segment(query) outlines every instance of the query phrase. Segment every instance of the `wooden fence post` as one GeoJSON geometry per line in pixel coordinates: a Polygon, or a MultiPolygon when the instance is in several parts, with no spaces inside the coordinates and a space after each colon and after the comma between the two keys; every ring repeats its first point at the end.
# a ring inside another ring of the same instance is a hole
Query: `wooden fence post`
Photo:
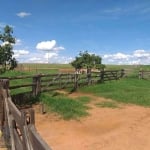
{"type": "Polygon", "coordinates": [[[124,69],[121,69],[121,73],[120,77],[122,78],[124,75],[125,74],[124,69]]]}
{"type": "Polygon", "coordinates": [[[143,78],[144,73],[142,69],[140,72],[139,70],[139,79],[143,79],[143,78]]]}
{"type": "Polygon", "coordinates": [[[9,87],[9,79],[0,79],[0,87],[4,88],[2,89],[7,89],[8,91],[9,87]]]}
{"type": "Polygon", "coordinates": [[[41,91],[41,76],[39,75],[36,76],[35,77],[34,75],[33,80],[32,92],[33,96],[34,96],[38,95],[41,91]]]}
{"type": "Polygon", "coordinates": [[[7,79],[1,79],[0,82],[0,127],[1,129],[4,124],[5,119],[4,104],[4,92],[3,94],[4,91],[2,90],[6,89],[6,95],[8,95],[9,84],[9,80],[7,79]]]}
{"type": "Polygon", "coordinates": [[[104,81],[104,70],[100,71],[100,82],[103,83],[104,81]]]}
{"type": "Polygon", "coordinates": [[[41,103],[40,106],[40,110],[41,114],[45,114],[46,112],[46,107],[44,103],[41,103]]]}
{"type": "Polygon", "coordinates": [[[0,86],[0,133],[4,124],[4,101],[3,92],[2,94],[3,90],[1,86],[1,83],[0,86]]]}
{"type": "Polygon", "coordinates": [[[74,75],[74,89],[76,90],[78,87],[78,74],[76,72],[74,75]]]}

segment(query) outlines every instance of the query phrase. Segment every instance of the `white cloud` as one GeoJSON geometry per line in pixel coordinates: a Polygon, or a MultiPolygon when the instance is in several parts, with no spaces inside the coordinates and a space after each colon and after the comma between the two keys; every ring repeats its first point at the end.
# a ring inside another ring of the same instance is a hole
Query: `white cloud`
{"type": "Polygon", "coordinates": [[[15,45],[18,46],[22,44],[22,43],[21,39],[15,39],[16,41],[15,45]]]}
{"type": "Polygon", "coordinates": [[[4,46],[10,43],[7,41],[5,43],[4,41],[1,45],[2,46],[4,46]]]}
{"type": "Polygon", "coordinates": [[[47,53],[43,56],[46,58],[50,58],[58,56],[58,54],[56,53],[47,53]]]}
{"type": "Polygon", "coordinates": [[[14,54],[13,57],[18,58],[19,58],[24,55],[28,55],[29,53],[29,51],[27,50],[13,50],[14,54]]]}
{"type": "Polygon", "coordinates": [[[112,54],[105,54],[104,57],[106,59],[118,60],[123,59],[128,60],[130,56],[131,55],[127,55],[119,52],[120,53],[112,54]]]}
{"type": "Polygon", "coordinates": [[[146,52],[145,50],[135,50],[133,54],[133,56],[134,56],[138,58],[146,58],[150,57],[150,52],[146,52]]]}
{"type": "MultiPolygon", "coordinates": [[[[59,54],[59,51],[66,49],[62,46],[58,46],[56,45],[56,41],[54,40],[50,40],[52,41],[42,41],[38,43],[37,42],[36,49],[40,51],[38,51],[34,52],[36,51],[30,51],[30,52],[27,50],[26,49],[14,50],[14,56],[12,57],[15,57],[20,64],[21,61],[21,63],[25,62],[26,63],[49,63],[47,62],[52,63],[65,63],[67,59],[67,56],[64,60],[59,54]],[[44,52],[46,53],[43,53],[44,52]]],[[[14,46],[22,45],[20,39],[16,39],[16,42],[18,44],[14,46]]]]}
{"type": "Polygon", "coordinates": [[[24,62],[37,63],[47,63],[41,58],[33,57],[31,58],[30,58],[26,61],[24,62]]]}
{"type": "MultiPolygon", "coordinates": [[[[15,43],[16,41],[15,45],[14,43],[10,43],[12,45],[18,46],[22,44],[22,43],[20,39],[15,39],[15,43]]],[[[1,45],[2,46],[6,46],[4,45],[9,44],[9,42],[7,41],[5,42],[1,42],[0,46],[1,45]]]]}
{"type": "Polygon", "coordinates": [[[61,46],[59,47],[55,47],[52,49],[57,51],[60,50],[64,50],[65,48],[61,46]]]}
{"type": "Polygon", "coordinates": [[[56,41],[54,40],[50,40],[52,41],[43,41],[37,44],[36,47],[37,50],[46,51],[45,56],[44,54],[44,59],[48,60],[47,61],[47,62],[54,63],[54,62],[57,63],[58,61],[58,64],[60,60],[61,60],[58,55],[58,51],[66,49],[64,47],[60,46],[56,46],[56,41]]]}
{"type": "Polygon", "coordinates": [[[24,12],[20,12],[16,14],[18,17],[23,18],[31,15],[31,13],[24,12]]]}
{"type": "Polygon", "coordinates": [[[5,23],[0,22],[0,28],[3,28],[7,25],[5,23]]]}
{"type": "Polygon", "coordinates": [[[24,63],[49,63],[47,62],[51,63],[55,63],[66,64],[70,62],[72,61],[70,60],[74,60],[70,57],[65,56],[61,56],[57,53],[52,52],[48,53],[45,53],[37,52],[35,53],[30,53],[27,55],[25,55],[17,57],[18,62],[21,63],[19,62],[24,63]]]}
{"type": "Polygon", "coordinates": [[[52,41],[43,41],[37,44],[36,49],[41,50],[50,51],[48,50],[53,50],[54,46],[55,48],[56,42],[55,40],[50,40],[52,41]]]}
{"type": "Polygon", "coordinates": [[[29,51],[27,50],[14,50],[14,53],[19,53],[17,54],[24,55],[29,54],[29,51]]]}
{"type": "Polygon", "coordinates": [[[46,53],[44,56],[44,57],[47,62],[47,63],[51,62],[51,58],[53,60],[59,55],[56,53],[52,52],[50,53],[46,53]]]}
{"type": "Polygon", "coordinates": [[[105,62],[103,63],[112,64],[150,64],[150,51],[142,50],[136,50],[134,51],[130,54],[119,53],[121,52],[114,54],[105,54],[102,58],[104,59],[101,59],[105,62]]]}

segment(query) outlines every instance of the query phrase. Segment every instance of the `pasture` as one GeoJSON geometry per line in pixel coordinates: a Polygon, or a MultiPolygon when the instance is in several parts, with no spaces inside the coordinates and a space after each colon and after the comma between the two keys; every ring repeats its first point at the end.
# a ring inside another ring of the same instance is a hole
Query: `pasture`
{"type": "MultiPolygon", "coordinates": [[[[107,65],[106,70],[125,69],[125,77],[118,80],[106,81],[101,83],[80,87],[75,92],[70,92],[70,89],[63,89],[55,91],[51,91],[43,92],[35,97],[30,97],[30,103],[35,110],[35,122],[38,132],[51,147],[56,150],[63,149],[63,150],[67,149],[74,150],[78,149],[87,150],[106,150],[110,149],[121,150],[132,150],[134,149],[139,150],[143,149],[148,150],[150,146],[150,137],[149,130],[150,122],[149,118],[150,112],[150,79],[139,79],[139,71],[142,69],[150,72],[150,66],[119,66],[107,65]],[[44,104],[46,113],[41,114],[41,104],[44,104]]],[[[67,69],[72,71],[71,65],[42,65],[43,69],[37,66],[37,70],[33,69],[25,69],[12,71],[0,76],[10,77],[35,75],[37,72],[42,74],[57,73],[61,70],[66,71],[67,69]]],[[[32,79],[23,79],[10,83],[14,86],[24,83],[30,83],[32,79]]],[[[24,92],[27,88],[23,88],[21,92],[24,92]]],[[[20,87],[17,92],[13,93],[14,95],[18,93],[20,87]]]]}

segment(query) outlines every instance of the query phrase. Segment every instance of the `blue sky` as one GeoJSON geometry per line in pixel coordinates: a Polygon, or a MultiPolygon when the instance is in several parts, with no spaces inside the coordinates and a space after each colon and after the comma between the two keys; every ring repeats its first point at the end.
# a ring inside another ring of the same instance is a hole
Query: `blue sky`
{"type": "Polygon", "coordinates": [[[14,47],[14,56],[19,62],[38,63],[47,63],[49,59],[49,63],[68,63],[73,60],[80,53],[78,52],[87,50],[89,53],[93,53],[102,57],[102,63],[107,64],[150,64],[150,0],[13,0],[11,3],[10,0],[1,0],[0,19],[0,30],[2,30],[6,24],[12,26],[14,31],[13,35],[16,39],[16,43],[14,47]]]}

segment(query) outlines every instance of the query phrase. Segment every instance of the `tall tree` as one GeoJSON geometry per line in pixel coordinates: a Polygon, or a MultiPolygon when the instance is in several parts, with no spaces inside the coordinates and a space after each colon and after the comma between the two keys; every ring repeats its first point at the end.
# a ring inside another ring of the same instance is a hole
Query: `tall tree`
{"type": "Polygon", "coordinates": [[[101,60],[101,57],[94,54],[89,54],[88,51],[84,51],[86,52],[80,52],[78,57],[77,55],[75,59],[75,60],[71,62],[71,65],[76,69],[86,68],[88,73],[89,72],[90,72],[92,68],[96,68],[100,69],[102,65],[101,62],[102,58],[101,60]]]}
{"type": "Polygon", "coordinates": [[[1,40],[0,45],[0,60],[1,70],[5,71],[9,69],[15,69],[13,68],[17,67],[17,62],[15,58],[13,58],[13,53],[14,55],[13,48],[13,44],[15,44],[15,38],[11,35],[13,34],[13,30],[12,27],[11,27],[7,25],[4,27],[4,31],[2,32],[0,32],[0,42],[1,40]]]}

